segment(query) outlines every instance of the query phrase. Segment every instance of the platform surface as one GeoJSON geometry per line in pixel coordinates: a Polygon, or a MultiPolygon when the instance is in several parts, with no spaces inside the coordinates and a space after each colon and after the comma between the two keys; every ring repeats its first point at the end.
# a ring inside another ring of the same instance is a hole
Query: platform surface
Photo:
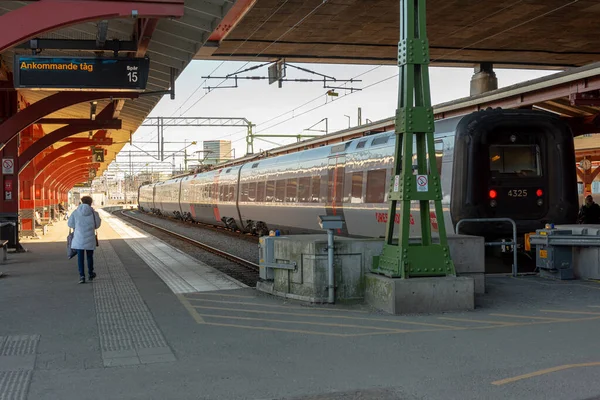
{"type": "Polygon", "coordinates": [[[293,399],[297,400],[352,399],[592,399],[600,395],[600,284],[592,282],[553,282],[534,277],[488,277],[489,292],[477,300],[478,308],[472,312],[417,316],[392,316],[376,313],[363,306],[307,306],[256,292],[130,226],[105,215],[95,259],[98,279],[79,286],[76,260],[66,260],[66,222],[55,224],[44,238],[25,242],[28,253],[10,254],[8,262],[0,266],[0,284],[0,399],[293,399]]]}

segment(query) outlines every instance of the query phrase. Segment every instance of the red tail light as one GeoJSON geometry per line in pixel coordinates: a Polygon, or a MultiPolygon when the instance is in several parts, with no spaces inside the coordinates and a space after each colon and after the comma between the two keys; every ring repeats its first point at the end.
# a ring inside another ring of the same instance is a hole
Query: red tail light
{"type": "Polygon", "coordinates": [[[537,197],[542,197],[543,193],[542,189],[538,189],[536,192],[537,197]]]}
{"type": "Polygon", "coordinates": [[[493,189],[489,191],[489,196],[491,199],[495,199],[497,196],[497,192],[493,189]]]}

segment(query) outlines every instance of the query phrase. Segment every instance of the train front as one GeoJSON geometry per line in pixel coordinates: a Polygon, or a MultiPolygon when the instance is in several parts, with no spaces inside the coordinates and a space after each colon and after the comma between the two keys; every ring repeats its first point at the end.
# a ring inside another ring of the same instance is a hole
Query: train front
{"type": "MultiPolygon", "coordinates": [[[[509,218],[515,221],[519,237],[542,227],[547,223],[563,224],[576,222],[578,205],[573,136],[567,124],[555,115],[544,112],[527,110],[501,110],[497,109],[477,112],[464,117],[457,126],[455,141],[451,214],[454,225],[463,219],[509,218]]],[[[505,222],[466,222],[461,225],[460,232],[495,239],[512,237],[512,225],[505,222]]]]}

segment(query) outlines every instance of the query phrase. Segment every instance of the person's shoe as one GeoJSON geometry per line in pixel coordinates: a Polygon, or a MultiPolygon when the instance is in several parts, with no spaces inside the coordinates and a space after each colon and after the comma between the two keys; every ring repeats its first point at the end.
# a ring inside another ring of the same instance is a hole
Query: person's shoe
{"type": "Polygon", "coordinates": [[[85,282],[85,277],[80,277],[79,284],[84,284],[85,282]]]}
{"type": "Polygon", "coordinates": [[[93,273],[89,275],[89,281],[93,281],[96,277],[96,273],[93,272],[93,273]]]}

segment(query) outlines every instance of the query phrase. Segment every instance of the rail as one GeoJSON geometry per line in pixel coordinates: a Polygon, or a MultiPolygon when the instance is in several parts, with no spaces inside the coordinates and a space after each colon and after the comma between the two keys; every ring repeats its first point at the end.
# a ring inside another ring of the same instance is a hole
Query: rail
{"type": "Polygon", "coordinates": [[[510,242],[485,242],[484,245],[489,247],[492,246],[501,246],[512,245],[513,259],[512,272],[512,276],[516,277],[518,273],[517,262],[517,230],[515,221],[509,218],[474,218],[472,219],[463,219],[459,220],[456,226],[456,233],[459,234],[460,225],[464,222],[511,222],[513,229],[513,240],[510,242]]]}
{"type": "Polygon", "coordinates": [[[219,256],[235,263],[256,271],[259,271],[259,265],[243,259],[234,255],[215,248],[195,240],[162,227],[132,216],[125,213],[127,210],[121,210],[120,212],[123,216],[163,232],[194,245],[206,251],[219,256]]]}

